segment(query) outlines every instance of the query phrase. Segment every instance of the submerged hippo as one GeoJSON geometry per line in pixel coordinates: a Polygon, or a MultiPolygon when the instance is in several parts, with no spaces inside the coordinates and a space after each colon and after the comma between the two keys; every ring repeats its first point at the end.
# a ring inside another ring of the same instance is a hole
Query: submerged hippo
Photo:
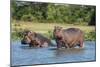
{"type": "Polygon", "coordinates": [[[30,31],[25,31],[23,37],[23,39],[21,41],[22,44],[29,44],[30,47],[47,47],[48,45],[52,45],[51,41],[49,41],[51,40],[39,33],[34,32],[30,31]]]}
{"type": "Polygon", "coordinates": [[[81,31],[81,30],[77,28],[73,28],[63,29],[62,27],[56,26],[54,28],[53,34],[57,44],[57,48],[65,47],[66,48],[71,48],[76,46],[83,47],[84,35],[83,31],[81,31]]]}
{"type": "Polygon", "coordinates": [[[48,40],[43,40],[37,37],[33,38],[35,39],[31,39],[31,42],[29,44],[30,48],[31,46],[36,47],[48,47],[49,44],[51,44],[46,41],[48,40]]]}

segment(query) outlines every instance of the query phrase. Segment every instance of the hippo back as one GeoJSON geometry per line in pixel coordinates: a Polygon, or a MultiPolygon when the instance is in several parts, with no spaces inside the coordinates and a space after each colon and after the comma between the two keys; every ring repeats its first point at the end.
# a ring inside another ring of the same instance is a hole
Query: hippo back
{"type": "Polygon", "coordinates": [[[50,39],[46,37],[39,33],[38,32],[36,37],[38,38],[43,42],[47,42],[48,44],[49,46],[49,44],[52,45],[53,45],[53,44],[50,39]]]}
{"type": "Polygon", "coordinates": [[[79,36],[83,36],[84,35],[83,31],[78,28],[68,28],[70,29],[65,29],[64,31],[69,34],[75,36],[75,35],[79,36]]]}
{"type": "Polygon", "coordinates": [[[70,43],[71,42],[75,43],[74,42],[76,43],[77,42],[81,39],[83,39],[84,35],[83,31],[79,30],[81,29],[75,28],[67,28],[69,29],[64,29],[63,32],[63,36],[66,41],[70,43]]]}

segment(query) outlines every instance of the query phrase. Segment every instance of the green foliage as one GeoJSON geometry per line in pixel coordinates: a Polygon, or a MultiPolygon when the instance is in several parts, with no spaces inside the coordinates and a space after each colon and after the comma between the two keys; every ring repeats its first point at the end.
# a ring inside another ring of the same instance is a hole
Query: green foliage
{"type": "Polygon", "coordinates": [[[23,15],[21,19],[21,20],[26,21],[34,21],[35,19],[35,17],[34,17],[30,14],[26,15],[23,15]]]}
{"type": "Polygon", "coordinates": [[[92,31],[85,34],[85,40],[89,40],[94,41],[96,40],[96,32],[92,31]]]}
{"type": "MultiPolygon", "coordinates": [[[[92,18],[93,17],[91,17],[94,12],[95,12],[95,8],[97,7],[93,6],[79,5],[60,4],[48,3],[31,2],[26,2],[12,1],[12,8],[11,6],[12,14],[12,18],[17,20],[30,21],[39,20],[41,22],[47,21],[51,21],[52,23],[54,22],[59,23],[63,23],[78,24],[88,24],[89,22],[92,18]]],[[[95,17],[94,14],[93,16],[95,17]]]]}
{"type": "Polygon", "coordinates": [[[53,32],[49,30],[48,32],[43,35],[46,35],[48,38],[53,39],[54,39],[53,34],[53,32]]]}
{"type": "Polygon", "coordinates": [[[22,32],[13,32],[11,35],[13,36],[11,38],[14,40],[18,40],[22,38],[23,36],[22,37],[22,32]]]}

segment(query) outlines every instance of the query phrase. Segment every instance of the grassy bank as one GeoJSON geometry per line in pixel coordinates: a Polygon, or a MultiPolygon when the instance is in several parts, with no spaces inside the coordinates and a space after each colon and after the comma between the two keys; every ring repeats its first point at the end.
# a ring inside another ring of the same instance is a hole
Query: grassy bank
{"type": "Polygon", "coordinates": [[[19,21],[15,21],[11,23],[11,29],[12,35],[12,39],[20,39],[21,37],[21,32],[26,29],[28,29],[36,32],[41,33],[48,37],[52,39],[53,38],[52,33],[54,26],[60,26],[64,28],[69,28],[74,27],[75,28],[79,28],[84,31],[85,35],[85,40],[95,40],[95,35],[96,37],[95,32],[95,26],[91,26],[81,25],[77,25],[62,23],[45,23],[31,22],[27,22],[19,21]]]}

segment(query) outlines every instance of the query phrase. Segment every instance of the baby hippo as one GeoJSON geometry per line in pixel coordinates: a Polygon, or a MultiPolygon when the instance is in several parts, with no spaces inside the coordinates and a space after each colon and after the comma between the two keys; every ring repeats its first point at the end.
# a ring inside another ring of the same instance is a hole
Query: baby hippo
{"type": "Polygon", "coordinates": [[[47,47],[49,44],[52,45],[51,41],[49,41],[51,40],[39,33],[34,32],[30,31],[25,31],[24,34],[23,39],[21,41],[22,44],[28,44],[30,48],[31,47],[47,47]]]}

